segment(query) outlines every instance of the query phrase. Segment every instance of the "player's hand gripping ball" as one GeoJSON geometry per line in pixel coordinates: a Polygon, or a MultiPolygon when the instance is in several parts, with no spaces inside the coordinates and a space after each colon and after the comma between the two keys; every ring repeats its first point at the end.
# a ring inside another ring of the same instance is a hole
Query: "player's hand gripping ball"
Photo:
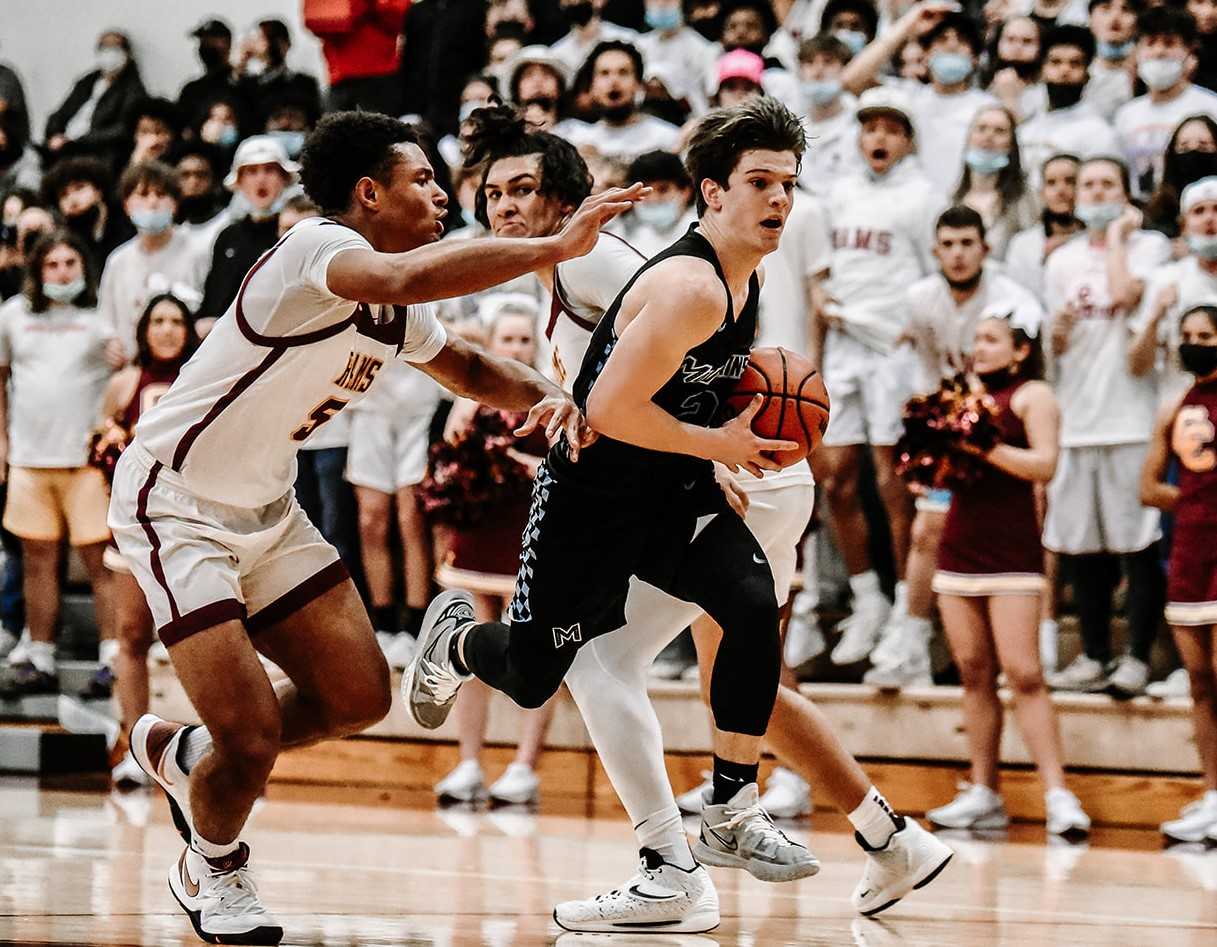
{"type": "Polygon", "coordinates": [[[727,401],[734,414],[739,414],[758,393],[765,399],[752,421],[752,430],[760,437],[798,442],[803,451],[788,451],[775,454],[773,458],[788,466],[801,462],[809,456],[819,444],[828,424],[830,409],[829,397],[821,376],[807,358],[782,347],[753,349],[747,368],[727,401]]]}

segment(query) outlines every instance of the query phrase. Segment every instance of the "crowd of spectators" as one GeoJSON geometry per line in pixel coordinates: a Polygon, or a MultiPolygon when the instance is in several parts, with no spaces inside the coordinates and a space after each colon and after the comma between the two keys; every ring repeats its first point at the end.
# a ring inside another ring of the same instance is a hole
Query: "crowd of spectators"
{"type": "MultiPolygon", "coordinates": [[[[586,158],[597,190],[635,179],[651,185],[651,195],[613,226],[644,254],[662,249],[694,220],[693,191],[678,156],[694,122],[709,108],[772,95],[804,118],[810,143],[782,249],[768,261],[759,341],[805,352],[822,370],[834,405],[832,425],[813,462],[821,498],[784,652],[792,668],[844,668],[883,688],[952,680],[952,669],[933,660],[935,568],[950,496],[937,489],[914,494],[897,473],[904,402],[966,369],[982,314],[1015,310],[1044,355],[1062,418],[1056,474],[1037,492],[1048,578],[1038,636],[1043,671],[1053,689],[1187,696],[1186,673],[1149,685],[1165,595],[1163,518],[1142,504],[1137,486],[1157,407],[1191,380],[1174,359],[1181,313],[1217,298],[1217,13],[1211,0],[988,0],[879,0],[500,0],[463,4],[399,0],[305,4],[303,24],[320,39],[328,73],[323,82],[286,66],[292,33],[281,20],[259,20],[237,42],[228,23],[208,18],[190,34],[201,70],[172,97],[150,93],[140,76],[138,47],[118,30],[97,37],[95,60],[39,128],[31,127],[19,75],[0,65],[0,333],[0,470],[7,463],[2,651],[6,694],[53,691],[62,541],[79,550],[93,587],[105,669],[93,689],[104,693],[123,640],[105,565],[105,482],[89,451],[111,374],[154,363],[144,338],[153,306],[172,300],[200,336],[229,309],[250,266],[298,219],[317,213],[297,185],[297,159],[309,130],[326,110],[360,108],[397,114],[427,130],[435,173],[450,197],[447,240],[485,233],[474,214],[480,176],[462,165],[461,137],[477,107],[513,103],[533,125],[570,140],[586,158]],[[1082,652],[1058,668],[1058,608],[1077,612],[1082,652]],[[830,659],[817,660],[833,638],[819,616],[843,613],[830,659]],[[1127,639],[1117,649],[1111,632],[1116,609],[1126,614],[1127,639]]],[[[418,503],[429,443],[444,439],[446,403],[423,375],[405,368],[381,393],[305,445],[297,492],[356,576],[391,663],[404,666],[437,569],[451,564],[452,536],[437,536],[418,503]]],[[[546,366],[545,290],[532,279],[441,306],[452,329],[486,341],[505,310],[530,316],[537,337],[527,356],[546,366]]],[[[1044,686],[1034,669],[1019,671],[1019,691],[1044,686]]],[[[690,673],[677,648],[661,673],[690,673]]]]}

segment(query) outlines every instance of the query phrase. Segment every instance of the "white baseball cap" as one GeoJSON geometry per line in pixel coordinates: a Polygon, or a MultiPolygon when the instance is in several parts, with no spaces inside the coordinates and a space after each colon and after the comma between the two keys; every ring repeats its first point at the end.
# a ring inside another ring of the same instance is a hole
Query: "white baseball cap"
{"type": "Polygon", "coordinates": [[[901,91],[889,87],[879,86],[867,90],[859,97],[856,109],[856,117],[859,122],[864,122],[873,115],[882,114],[895,114],[906,124],[910,134],[914,133],[913,111],[907,97],[901,91]]]}
{"type": "Polygon", "coordinates": [[[289,158],[283,144],[277,139],[268,135],[257,135],[245,139],[237,148],[230,171],[223,182],[225,188],[231,190],[236,187],[239,171],[245,167],[268,164],[277,164],[294,183],[301,166],[289,158]]]}
{"type": "Polygon", "coordinates": [[[1200,179],[1190,184],[1183,190],[1180,201],[1181,212],[1186,214],[1192,207],[1202,202],[1217,200],[1217,176],[1208,176],[1200,179]]]}

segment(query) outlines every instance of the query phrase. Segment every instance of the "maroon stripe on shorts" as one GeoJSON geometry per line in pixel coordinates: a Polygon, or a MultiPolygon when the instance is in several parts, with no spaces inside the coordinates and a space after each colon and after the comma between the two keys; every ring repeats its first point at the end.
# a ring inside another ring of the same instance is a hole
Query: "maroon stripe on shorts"
{"type": "Polygon", "coordinates": [[[170,647],[201,631],[230,620],[244,620],[246,613],[245,605],[236,599],[227,599],[205,605],[175,619],[157,629],[158,635],[166,647],[170,647]]]}
{"type": "Polygon", "coordinates": [[[246,624],[251,636],[267,627],[285,619],[325,593],[349,578],[349,574],[344,564],[339,560],[325,567],[247,619],[246,624]]]}
{"type": "Polygon", "coordinates": [[[178,443],[173,456],[172,468],[176,473],[180,471],[194,442],[210,424],[280,358],[285,354],[288,348],[280,346],[271,349],[263,360],[255,367],[241,376],[231,389],[217,399],[205,416],[186,431],[178,443]]]}
{"type": "Polygon", "coordinates": [[[159,473],[163,466],[160,461],[155,461],[145,482],[137,496],[136,518],[142,527],[151,547],[150,558],[150,566],[155,578],[167,597],[172,619],[176,622],[180,617],[177,604],[167,582],[160,555],[161,544],[147,513],[147,506],[149,494],[157,479],[159,473]]]}

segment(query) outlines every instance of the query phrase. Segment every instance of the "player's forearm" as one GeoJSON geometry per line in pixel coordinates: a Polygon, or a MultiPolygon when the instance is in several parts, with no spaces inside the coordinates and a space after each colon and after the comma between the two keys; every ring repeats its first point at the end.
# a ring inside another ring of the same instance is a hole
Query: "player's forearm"
{"type": "Polygon", "coordinates": [[[1174,485],[1155,480],[1148,483],[1143,483],[1140,492],[1140,500],[1142,505],[1155,508],[1168,513],[1173,512],[1179,497],[1179,488],[1174,485]]]}
{"type": "Polygon", "coordinates": [[[1057,466],[1058,451],[1054,449],[1017,448],[1006,444],[999,444],[986,455],[986,460],[995,467],[1016,477],[1036,483],[1046,483],[1052,480],[1057,466]]]}
{"type": "Polygon", "coordinates": [[[883,67],[907,41],[912,27],[902,28],[902,23],[898,23],[884,36],[873,41],[861,50],[846,66],[841,75],[841,81],[844,88],[854,94],[858,94],[875,84],[878,74],[883,67]]]}
{"type": "Polygon", "coordinates": [[[702,427],[682,422],[649,400],[641,403],[629,402],[599,394],[594,387],[587,404],[587,421],[593,430],[607,437],[643,448],[671,453],[677,453],[704,459],[714,459],[714,448],[716,429],[702,427]]]}
{"type": "Polygon", "coordinates": [[[484,290],[558,262],[563,258],[556,238],[489,238],[443,241],[397,255],[392,304],[405,305],[456,297],[484,290]]]}
{"type": "Polygon", "coordinates": [[[513,359],[499,357],[478,349],[472,349],[465,376],[461,380],[461,388],[453,390],[462,396],[495,408],[516,412],[527,411],[540,401],[550,397],[564,397],[563,390],[530,367],[513,359]]]}

